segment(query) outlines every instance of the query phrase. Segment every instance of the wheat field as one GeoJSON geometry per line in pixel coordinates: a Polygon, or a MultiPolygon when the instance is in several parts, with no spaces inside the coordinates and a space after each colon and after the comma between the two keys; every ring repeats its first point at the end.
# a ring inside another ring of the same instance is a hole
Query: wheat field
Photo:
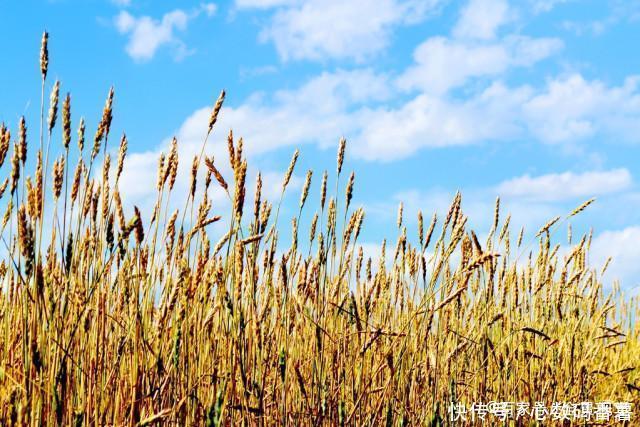
{"type": "MultiPolygon", "coordinates": [[[[13,129],[3,123],[0,132],[0,204],[2,248],[0,262],[0,425],[427,425],[482,425],[481,420],[452,422],[447,411],[451,404],[494,401],[547,402],[622,401],[640,405],[638,301],[602,284],[601,277],[608,266],[589,266],[590,235],[561,238],[570,219],[588,207],[593,199],[533,230],[512,230],[497,201],[492,229],[477,234],[468,227],[460,193],[455,196],[445,217],[418,214],[417,228],[407,226],[400,206],[396,228],[390,228],[378,258],[367,258],[358,241],[366,221],[364,209],[352,206],[356,175],[347,171],[344,139],[339,142],[337,161],[324,175],[307,172],[294,219],[279,217],[283,197],[270,202],[263,197],[261,177],[249,184],[242,140],[228,134],[228,159],[212,159],[209,137],[214,130],[226,94],[220,95],[212,111],[199,156],[179,159],[177,139],[159,159],[156,186],[156,208],[144,213],[136,207],[128,217],[118,184],[127,159],[128,142],[124,135],[113,153],[106,147],[115,137],[110,135],[114,90],[110,91],[95,135],[85,134],[84,122],[71,115],[71,96],[60,94],[60,85],[47,80],[49,56],[45,32],[39,57],[43,100],[39,139],[22,118],[13,129]],[[186,194],[174,190],[179,161],[191,165],[191,187],[186,194]],[[208,195],[218,185],[228,196],[229,208],[219,212],[208,195]],[[309,230],[298,230],[302,218],[309,218],[309,230]],[[319,200],[308,197],[311,186],[319,190],[319,200]],[[48,103],[44,88],[51,88],[48,103]]],[[[299,159],[296,149],[280,188],[284,196],[299,159]]],[[[508,420],[494,425],[536,425],[531,421],[508,420]]]]}

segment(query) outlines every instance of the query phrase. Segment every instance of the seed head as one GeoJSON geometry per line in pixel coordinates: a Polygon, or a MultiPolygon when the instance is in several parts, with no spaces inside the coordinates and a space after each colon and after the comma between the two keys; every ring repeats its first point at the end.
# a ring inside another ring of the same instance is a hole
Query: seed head
{"type": "Polygon", "coordinates": [[[348,181],[345,194],[346,198],[346,206],[347,210],[350,205],[353,195],[353,189],[355,178],[355,174],[356,173],[352,172],[348,181]]]}
{"type": "Polygon", "coordinates": [[[125,134],[123,133],[120,143],[118,158],[116,180],[118,180],[123,170],[124,161],[127,153],[128,143],[127,139],[125,134]]]}
{"type": "Polygon", "coordinates": [[[2,123],[0,126],[0,167],[3,165],[6,158],[6,155],[9,149],[10,143],[10,133],[2,123]]]}
{"type": "Polygon", "coordinates": [[[494,217],[493,229],[496,230],[497,230],[498,225],[499,221],[500,201],[500,198],[498,197],[497,196],[495,204],[494,217]]]}
{"type": "Polygon", "coordinates": [[[221,187],[226,190],[228,189],[228,185],[224,178],[217,168],[215,166],[213,160],[208,157],[205,157],[205,164],[209,171],[211,171],[214,176],[221,187]]]}
{"type": "Polygon", "coordinates": [[[52,170],[53,176],[53,188],[54,198],[58,199],[61,193],[63,182],[64,171],[65,165],[65,160],[63,156],[62,156],[54,162],[53,171],[52,170]]]}
{"type": "MultiPolygon", "coordinates": [[[[241,136],[238,142],[237,147],[234,156],[234,163],[237,167],[241,162],[242,160],[243,144],[243,139],[241,136]]],[[[235,167],[234,170],[235,172],[235,167]]]]}
{"type": "Polygon", "coordinates": [[[9,178],[5,178],[5,179],[0,186],[0,199],[1,199],[5,192],[9,182],[9,178]]]}
{"type": "Polygon", "coordinates": [[[290,180],[292,175],[299,155],[299,151],[296,149],[294,153],[288,168],[285,174],[283,182],[282,188],[283,192],[286,188],[290,180]]]}
{"type": "Polygon", "coordinates": [[[172,145],[169,157],[168,167],[169,177],[169,189],[172,190],[176,180],[178,167],[178,158],[177,143],[177,139],[174,137],[172,141],[172,145]]]}
{"type": "Polygon", "coordinates": [[[143,242],[144,238],[144,231],[140,212],[137,206],[134,206],[134,222],[135,220],[134,228],[135,238],[138,245],[139,245],[143,242]]]}
{"type": "Polygon", "coordinates": [[[325,170],[323,175],[320,194],[321,192],[321,201],[320,199],[321,205],[321,209],[324,209],[325,204],[326,200],[327,183],[328,175],[327,171],[325,170]]]}
{"type": "Polygon", "coordinates": [[[124,214],[124,212],[120,195],[119,191],[117,189],[114,193],[114,199],[119,225],[122,231],[123,230],[124,230],[126,226],[126,222],[124,214]]]}
{"type": "Polygon", "coordinates": [[[84,166],[82,160],[80,160],[77,165],[74,174],[71,192],[71,198],[72,204],[74,203],[77,198],[79,189],[80,183],[83,167],[84,166]]]}
{"type": "Polygon", "coordinates": [[[578,214],[584,210],[596,200],[595,198],[591,198],[582,204],[572,211],[568,217],[572,217],[578,214]]]}
{"type": "Polygon", "coordinates": [[[312,172],[313,174],[312,170],[308,170],[306,176],[301,195],[300,204],[300,209],[302,209],[308,196],[310,184],[311,184],[312,172]]]}
{"type": "Polygon", "coordinates": [[[235,170],[236,165],[235,152],[233,134],[232,128],[229,132],[227,139],[227,149],[228,149],[230,165],[233,170],[235,170]]]}
{"type": "Polygon", "coordinates": [[[44,175],[43,168],[42,151],[38,151],[37,155],[36,170],[36,182],[35,186],[38,203],[37,204],[37,216],[41,217],[42,213],[42,209],[44,201],[44,197],[43,196],[44,192],[43,175],[44,175]]]}
{"type": "Polygon", "coordinates": [[[20,156],[21,151],[18,143],[15,143],[11,163],[12,167],[11,174],[11,194],[13,195],[17,187],[20,176],[21,167],[20,169],[21,154],[20,156]]]}
{"type": "Polygon", "coordinates": [[[78,141],[77,142],[79,150],[82,153],[84,147],[85,135],[85,125],[84,118],[81,118],[79,124],[77,133],[78,137],[78,141]]]}
{"type": "Polygon", "coordinates": [[[70,107],[71,100],[70,95],[68,92],[63,103],[62,121],[63,123],[63,148],[68,149],[70,143],[71,137],[71,115],[70,111],[71,105],[70,107]]]}
{"type": "Polygon", "coordinates": [[[50,104],[48,116],[48,130],[50,134],[55,125],[57,118],[58,107],[59,95],[59,89],[60,85],[58,80],[54,84],[52,91],[50,95],[50,104]]]}
{"type": "Polygon", "coordinates": [[[199,160],[197,155],[195,155],[193,159],[191,171],[191,183],[190,192],[192,199],[195,195],[197,180],[198,160],[199,160]]]}
{"type": "Polygon", "coordinates": [[[113,115],[112,114],[112,109],[114,94],[114,87],[111,85],[108,95],[103,112],[102,120],[101,121],[101,125],[104,129],[105,137],[108,137],[112,120],[113,115]]]}
{"type": "Polygon", "coordinates": [[[261,174],[259,171],[256,177],[256,184],[254,196],[254,216],[256,224],[257,224],[259,220],[261,199],[262,187],[262,179],[261,174]]]}
{"type": "Polygon", "coordinates": [[[43,81],[46,79],[48,68],[49,61],[48,46],[48,33],[44,30],[42,37],[41,43],[40,58],[40,68],[43,81]]]}
{"type": "Polygon", "coordinates": [[[318,220],[319,217],[317,213],[315,213],[311,223],[309,234],[309,238],[310,244],[314,241],[316,233],[317,224],[318,220]]]}
{"type": "Polygon", "coordinates": [[[20,159],[24,167],[27,159],[27,128],[26,123],[24,117],[21,117],[19,124],[19,140],[18,144],[20,151],[20,159]]]}
{"type": "Polygon", "coordinates": [[[418,211],[418,234],[420,245],[422,246],[424,239],[424,229],[423,216],[422,211],[418,211]]]}
{"type": "Polygon", "coordinates": [[[208,132],[210,134],[216,122],[219,113],[225,98],[226,94],[224,90],[222,90],[215,104],[209,119],[208,132]]]}
{"type": "Polygon", "coordinates": [[[346,140],[345,138],[341,138],[339,144],[337,159],[337,174],[340,175],[342,168],[343,164],[346,145],[346,140]]]}
{"type": "Polygon", "coordinates": [[[556,216],[556,217],[550,220],[537,232],[536,237],[538,237],[547,231],[560,220],[560,216],[556,216]]]}
{"type": "Polygon", "coordinates": [[[20,247],[22,254],[25,258],[25,272],[27,276],[30,276],[33,269],[33,265],[35,257],[34,254],[34,246],[33,229],[27,215],[24,205],[20,205],[18,212],[18,238],[20,247]]]}
{"type": "Polygon", "coordinates": [[[161,191],[163,186],[164,180],[163,182],[164,172],[165,157],[164,153],[161,153],[158,160],[157,175],[157,181],[156,185],[158,191],[161,191]]]}
{"type": "Polygon", "coordinates": [[[245,159],[238,167],[238,170],[236,179],[234,195],[234,214],[237,219],[242,217],[245,195],[245,181],[246,177],[247,163],[245,159]]]}

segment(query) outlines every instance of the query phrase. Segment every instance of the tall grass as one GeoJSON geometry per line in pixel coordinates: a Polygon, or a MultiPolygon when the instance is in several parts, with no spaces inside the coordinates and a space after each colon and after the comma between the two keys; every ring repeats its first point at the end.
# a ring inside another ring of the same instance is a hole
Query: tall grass
{"type": "MultiPolygon", "coordinates": [[[[229,176],[223,176],[220,160],[211,160],[209,139],[224,101],[224,91],[214,106],[200,155],[194,157],[188,194],[174,193],[179,161],[177,140],[159,160],[157,179],[155,209],[125,216],[119,185],[129,146],[123,135],[113,166],[108,149],[114,92],[110,91],[94,138],[85,144],[84,120],[79,121],[78,137],[72,138],[71,97],[65,95],[59,115],[59,83],[54,83],[46,118],[44,105],[48,58],[45,34],[41,56],[43,98],[40,144],[28,143],[26,121],[21,119],[14,134],[3,124],[0,133],[1,201],[3,258],[0,264],[0,424],[53,425],[276,425],[445,425],[450,402],[524,401],[532,402],[617,400],[640,403],[638,303],[616,291],[606,293],[600,280],[603,273],[587,265],[591,236],[583,236],[563,251],[552,239],[568,218],[581,212],[590,202],[542,227],[534,240],[513,233],[497,202],[493,226],[483,242],[468,227],[460,193],[454,198],[446,216],[425,222],[420,213],[415,231],[406,226],[400,207],[395,239],[382,244],[380,259],[366,258],[359,243],[365,212],[351,205],[356,175],[344,172],[345,140],[340,141],[336,169],[319,180],[320,200],[309,199],[309,188],[319,185],[311,171],[306,176],[292,230],[280,215],[281,198],[274,205],[263,197],[260,174],[254,189],[246,182],[247,164],[240,140],[228,137],[229,176]],[[228,211],[213,212],[209,194],[218,184],[230,198],[228,211]],[[210,225],[219,221],[226,225],[224,235],[214,235],[210,225]],[[170,212],[168,199],[185,201],[182,209],[170,212]],[[303,215],[312,219],[309,231],[297,229],[303,215]],[[292,233],[291,244],[278,244],[284,234],[292,233]],[[80,158],[69,152],[74,138],[80,158]]],[[[281,184],[283,196],[297,164],[297,150],[281,184]]]]}

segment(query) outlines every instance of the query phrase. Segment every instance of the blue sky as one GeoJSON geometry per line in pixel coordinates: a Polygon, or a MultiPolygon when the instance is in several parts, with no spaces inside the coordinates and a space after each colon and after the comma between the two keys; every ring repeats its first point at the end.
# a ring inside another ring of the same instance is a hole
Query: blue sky
{"type": "MultiPolygon", "coordinates": [[[[251,164],[262,171],[274,196],[294,147],[302,148],[295,185],[300,186],[307,168],[315,169],[315,188],[324,169],[334,170],[335,151],[340,135],[348,139],[348,168],[357,171],[355,203],[367,208],[364,241],[372,251],[384,236],[393,238],[397,204],[403,200],[408,227],[414,228],[416,210],[443,212],[457,189],[463,191],[463,205],[473,225],[488,231],[496,195],[502,196],[503,212],[513,213],[512,223],[533,233],[551,217],[567,212],[594,195],[598,200],[573,226],[576,234],[594,226],[593,264],[613,255],[611,278],[620,277],[628,289],[640,283],[640,193],[638,185],[640,150],[640,56],[636,50],[640,34],[640,1],[634,0],[468,0],[239,0],[223,2],[120,0],[0,1],[0,46],[3,58],[0,74],[0,120],[15,128],[20,115],[26,116],[35,138],[40,98],[38,54],[42,30],[50,31],[51,65],[48,86],[60,78],[63,90],[72,92],[74,120],[83,115],[93,130],[110,85],[116,88],[114,135],[127,131],[131,153],[125,173],[125,190],[133,204],[152,205],[145,181],[154,182],[157,157],[174,134],[179,138],[184,167],[200,146],[210,108],[222,87],[228,96],[208,153],[226,160],[223,142],[230,127],[243,138],[251,164]]],[[[300,192],[294,188],[289,198],[291,212],[300,192]]]]}

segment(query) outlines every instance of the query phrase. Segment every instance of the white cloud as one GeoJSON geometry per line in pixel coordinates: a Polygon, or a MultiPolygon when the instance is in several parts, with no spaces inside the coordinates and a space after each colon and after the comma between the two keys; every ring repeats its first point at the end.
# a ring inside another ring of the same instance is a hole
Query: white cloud
{"type": "Polygon", "coordinates": [[[562,78],[549,81],[545,91],[531,98],[523,107],[524,117],[530,125],[530,129],[539,139],[550,143],[573,142],[600,134],[625,141],[636,142],[640,140],[640,109],[639,76],[628,77],[621,87],[609,87],[599,80],[587,81],[578,73],[562,78]]]}
{"type": "Polygon", "coordinates": [[[437,147],[474,144],[480,142],[505,140],[516,137],[528,137],[545,143],[575,145],[588,138],[600,137],[604,142],[640,143],[640,106],[639,77],[630,77],[620,86],[609,86],[597,80],[589,81],[577,74],[550,80],[544,88],[536,89],[528,86],[510,87],[494,82],[488,87],[459,101],[445,94],[431,95],[424,93],[395,108],[362,111],[359,117],[361,130],[356,141],[356,152],[366,159],[388,161],[406,157],[425,147],[437,147]]]}
{"type": "Polygon", "coordinates": [[[423,94],[394,109],[363,110],[356,116],[362,126],[353,139],[352,148],[357,155],[368,160],[390,161],[404,158],[425,147],[440,147],[472,144],[488,140],[500,140],[516,135],[519,131],[514,114],[521,103],[528,98],[530,90],[526,88],[511,90],[501,84],[497,83],[468,100],[460,101],[423,94]]]}
{"type": "Polygon", "coordinates": [[[575,173],[569,172],[550,174],[533,177],[526,175],[504,181],[496,187],[496,192],[502,196],[522,198],[539,201],[558,201],[579,198],[588,198],[601,195],[619,192],[629,188],[632,183],[632,177],[627,169],[614,169],[609,171],[575,173]]]}
{"type": "Polygon", "coordinates": [[[515,67],[528,67],[560,51],[564,45],[558,38],[535,38],[512,34],[496,40],[496,31],[512,19],[513,13],[505,0],[470,0],[468,4],[462,8],[459,19],[452,31],[453,37],[435,36],[418,45],[413,54],[414,64],[406,69],[397,80],[399,87],[406,90],[419,89],[425,92],[443,94],[451,90],[465,85],[472,79],[481,77],[494,78],[503,74],[515,67]]]}
{"type": "Polygon", "coordinates": [[[462,9],[460,17],[453,31],[454,35],[459,38],[484,39],[491,39],[495,38],[497,30],[511,19],[509,6],[506,0],[470,0],[468,4],[462,9]]]}
{"type": "MultiPolygon", "coordinates": [[[[322,60],[328,58],[352,58],[361,61],[387,47],[394,27],[419,22],[441,2],[439,0],[307,0],[295,5],[277,10],[268,26],[261,32],[261,40],[274,42],[279,55],[284,60],[322,60]]],[[[253,0],[245,3],[265,6],[265,2],[253,0]]]]}
{"type": "Polygon", "coordinates": [[[155,20],[148,16],[144,16],[137,18],[123,10],[115,19],[116,27],[121,34],[131,34],[126,49],[127,53],[134,59],[138,61],[146,61],[151,59],[162,45],[171,44],[175,46],[179,55],[184,53],[184,45],[174,34],[176,30],[182,31],[186,29],[189,18],[187,14],[181,10],[175,10],[164,15],[160,21],[155,20]]]}
{"type": "MultiPolygon", "coordinates": [[[[245,137],[246,149],[258,153],[289,146],[312,143],[322,146],[334,145],[342,134],[351,140],[350,148],[357,156],[368,160],[391,161],[407,157],[422,148],[472,144],[489,139],[503,139],[517,134],[520,130],[513,115],[521,104],[530,98],[530,88],[511,90],[500,84],[494,84],[468,101],[447,100],[424,94],[394,108],[373,108],[370,104],[388,100],[391,95],[388,79],[369,70],[322,73],[296,90],[279,91],[269,100],[262,94],[255,94],[239,106],[226,108],[220,122],[220,129],[234,128],[245,137]]],[[[195,113],[187,122],[201,130],[208,117],[208,107],[195,113]]]]}
{"type": "Polygon", "coordinates": [[[432,37],[417,47],[414,52],[415,65],[410,66],[398,79],[398,85],[404,89],[419,89],[431,93],[445,93],[452,89],[463,85],[475,77],[494,77],[501,74],[514,67],[527,67],[559,51],[563,45],[559,39],[541,38],[537,39],[521,36],[511,36],[497,43],[483,44],[470,43],[441,37],[432,37]]]}
{"type": "Polygon", "coordinates": [[[179,9],[167,13],[159,20],[146,16],[136,17],[125,11],[121,11],[114,19],[115,26],[119,33],[129,35],[129,40],[124,50],[135,60],[142,62],[150,60],[162,46],[167,45],[173,48],[175,58],[179,60],[190,53],[185,44],[176,36],[177,32],[186,30],[190,20],[196,17],[203,12],[210,17],[216,13],[217,7],[214,3],[202,3],[199,8],[189,13],[179,9]]]}
{"type": "MultiPolygon", "coordinates": [[[[350,132],[358,126],[348,112],[349,108],[389,98],[389,86],[385,77],[377,75],[369,69],[355,71],[338,71],[334,73],[322,73],[296,90],[279,91],[274,94],[269,103],[263,94],[255,94],[239,106],[225,108],[218,129],[235,129],[243,135],[246,149],[256,154],[284,147],[306,143],[315,143],[322,146],[336,144],[342,134],[350,132]]],[[[202,123],[206,123],[208,110],[204,110],[199,119],[202,123]]]]}
{"type": "Polygon", "coordinates": [[[638,261],[640,258],[640,245],[636,244],[640,241],[640,226],[632,226],[619,230],[602,232],[594,238],[591,247],[591,254],[592,266],[598,268],[602,267],[608,257],[611,256],[612,260],[607,272],[605,274],[605,278],[621,280],[621,288],[630,290],[631,293],[637,294],[640,286],[640,264],[638,261]]]}

